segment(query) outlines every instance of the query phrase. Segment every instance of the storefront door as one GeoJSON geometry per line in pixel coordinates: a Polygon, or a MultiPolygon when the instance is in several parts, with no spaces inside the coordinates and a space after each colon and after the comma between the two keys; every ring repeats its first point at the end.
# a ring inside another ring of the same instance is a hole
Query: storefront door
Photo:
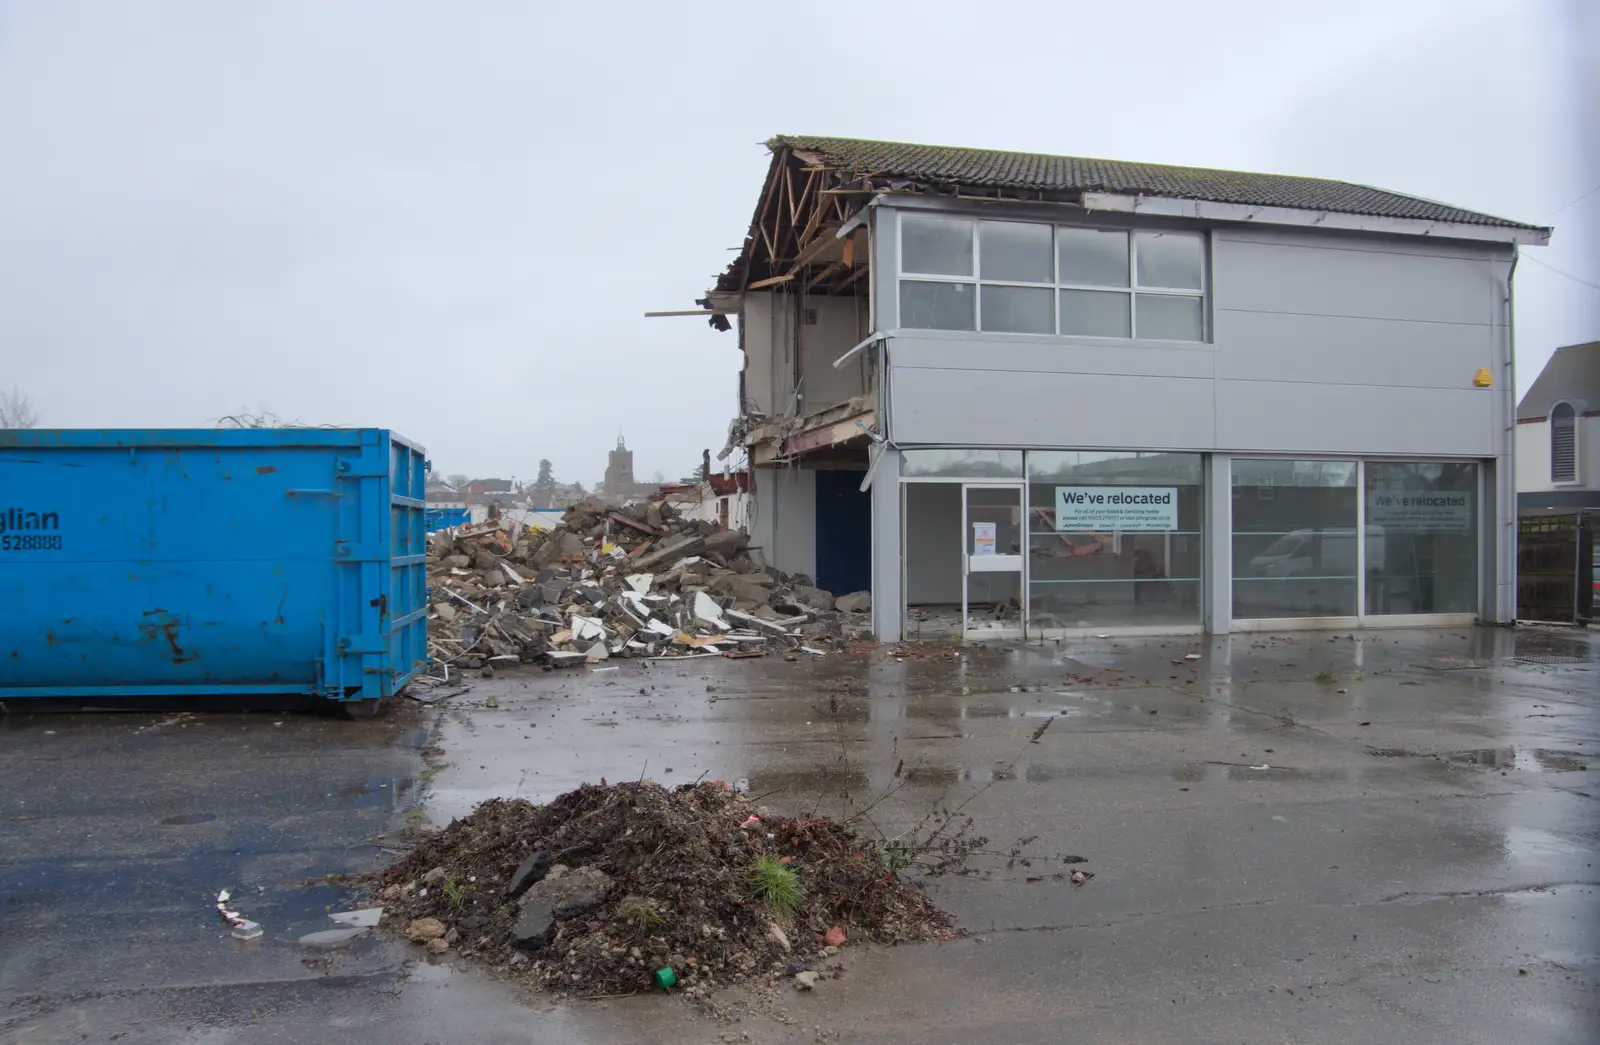
{"type": "Polygon", "coordinates": [[[1023,636],[1024,502],[1024,484],[968,483],[963,484],[963,634],[970,638],[1023,636]]]}

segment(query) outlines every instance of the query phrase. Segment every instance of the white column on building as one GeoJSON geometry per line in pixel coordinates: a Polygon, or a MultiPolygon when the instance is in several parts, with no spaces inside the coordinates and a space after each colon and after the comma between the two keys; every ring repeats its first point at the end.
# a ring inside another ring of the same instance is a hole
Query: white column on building
{"type": "Polygon", "coordinates": [[[872,613],[873,631],[880,641],[895,642],[901,640],[903,606],[901,581],[902,561],[901,535],[902,531],[899,473],[899,451],[886,443],[872,476],[871,499],[872,527],[872,613]]]}
{"type": "Polygon", "coordinates": [[[1224,635],[1231,630],[1232,608],[1232,580],[1231,459],[1229,455],[1212,453],[1205,458],[1204,478],[1206,506],[1204,524],[1203,590],[1206,602],[1204,618],[1206,632],[1224,635]]]}

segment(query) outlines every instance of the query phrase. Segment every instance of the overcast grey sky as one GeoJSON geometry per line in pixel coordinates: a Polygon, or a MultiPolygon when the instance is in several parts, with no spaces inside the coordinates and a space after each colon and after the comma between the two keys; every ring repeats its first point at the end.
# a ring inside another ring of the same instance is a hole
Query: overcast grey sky
{"type": "Polygon", "coordinates": [[[695,319],[643,320],[645,310],[691,307],[744,235],[768,159],[759,142],[779,132],[881,138],[1313,175],[1363,182],[1558,228],[1551,248],[1529,249],[1517,275],[1519,380],[1524,389],[1555,345],[1600,337],[1600,292],[1545,265],[1600,286],[1600,192],[1552,214],[1600,183],[1600,5],[1580,0],[1349,0],[1288,17],[1295,6],[1261,0],[1146,4],[878,2],[858,10],[748,3],[327,2],[0,0],[0,385],[24,388],[51,427],[204,426],[244,406],[310,422],[389,426],[424,443],[440,470],[532,478],[539,456],[552,458],[558,479],[593,482],[620,431],[635,449],[637,474],[680,475],[721,444],[735,403],[736,341],[695,319]]]}

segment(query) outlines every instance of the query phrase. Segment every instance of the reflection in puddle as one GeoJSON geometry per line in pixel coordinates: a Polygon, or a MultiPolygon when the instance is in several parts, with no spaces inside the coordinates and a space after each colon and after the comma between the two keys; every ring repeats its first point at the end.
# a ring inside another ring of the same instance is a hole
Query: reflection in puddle
{"type": "Polygon", "coordinates": [[[1346,770],[1308,770],[1289,767],[1272,766],[1266,769],[1261,769],[1242,766],[1228,766],[1226,775],[1228,780],[1255,783],[1277,782],[1336,781],[1345,781],[1350,779],[1350,772],[1346,770]]]}
{"type": "Polygon", "coordinates": [[[1513,747],[1502,747],[1446,753],[1438,756],[1446,761],[1457,764],[1499,769],[1513,769],[1526,772],[1566,772],[1585,771],[1587,766],[1579,752],[1513,747]]]}
{"type": "Polygon", "coordinates": [[[1370,753],[1377,757],[1394,758],[1431,758],[1458,765],[1538,773],[1547,772],[1583,772],[1588,768],[1585,756],[1577,752],[1548,749],[1537,749],[1509,746],[1507,747],[1476,749],[1435,754],[1399,748],[1382,748],[1370,749],[1370,753]]]}
{"type": "Polygon", "coordinates": [[[403,806],[410,805],[420,797],[419,781],[414,778],[376,777],[359,782],[355,782],[339,787],[337,797],[363,807],[403,806]]]}
{"type": "Polygon", "coordinates": [[[834,792],[847,789],[853,793],[866,791],[870,784],[869,776],[863,771],[834,767],[788,772],[752,772],[749,778],[751,795],[789,790],[799,793],[813,794],[819,791],[834,792]]]}
{"type": "Polygon", "coordinates": [[[916,766],[907,768],[904,773],[905,779],[911,783],[921,785],[948,785],[967,779],[967,770],[956,766],[916,766]]]}

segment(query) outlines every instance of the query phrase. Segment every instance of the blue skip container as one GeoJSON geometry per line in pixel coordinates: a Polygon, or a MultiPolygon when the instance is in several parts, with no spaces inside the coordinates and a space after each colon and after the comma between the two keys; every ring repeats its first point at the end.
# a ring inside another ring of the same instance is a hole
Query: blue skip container
{"type": "Polygon", "coordinates": [[[425,452],[386,429],[289,429],[219,430],[0,430],[0,699],[158,697],[192,695],[310,695],[347,703],[355,714],[369,713],[426,667],[425,452]]]}

